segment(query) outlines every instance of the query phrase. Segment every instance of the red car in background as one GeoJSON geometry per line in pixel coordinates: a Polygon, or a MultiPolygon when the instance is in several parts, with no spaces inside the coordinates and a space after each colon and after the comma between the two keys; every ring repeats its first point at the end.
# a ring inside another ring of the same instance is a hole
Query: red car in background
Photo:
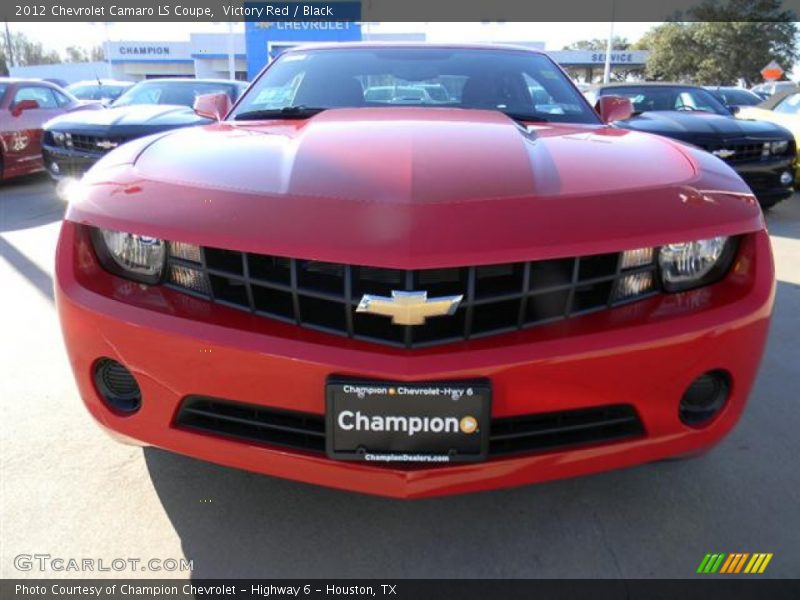
{"type": "Polygon", "coordinates": [[[231,110],[227,95],[201,96],[195,110],[220,122],[136,139],[108,153],[74,186],[57,249],[55,287],[62,332],[80,393],[93,418],[120,439],[155,446],[221,464],[349,490],[404,498],[468,492],[554,479],[698,453],[723,439],[742,415],[766,341],[775,288],[773,260],[763,215],[750,189],[729,165],[697,148],[666,138],[609,126],[632,115],[630,99],[601,97],[595,111],[558,66],[541,52],[505,47],[343,44],[289,49],[267,67],[231,110]],[[447,100],[396,104],[369,89],[436,86],[447,88],[447,100]]]}
{"type": "Polygon", "coordinates": [[[0,181],[7,179],[44,170],[41,145],[42,125],[51,118],[77,109],[89,106],[58,86],[44,81],[7,78],[0,78],[0,181]]]}

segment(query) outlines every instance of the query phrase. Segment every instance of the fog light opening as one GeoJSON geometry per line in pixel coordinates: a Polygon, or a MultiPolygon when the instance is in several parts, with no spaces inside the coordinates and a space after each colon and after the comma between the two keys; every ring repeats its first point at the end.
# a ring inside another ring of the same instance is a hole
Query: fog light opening
{"type": "Polygon", "coordinates": [[[123,364],[108,358],[103,358],[96,363],[94,369],[94,382],[99,393],[108,406],[119,413],[132,414],[139,410],[141,406],[141,391],[132,373],[123,364]]]}
{"type": "Polygon", "coordinates": [[[716,416],[723,408],[727,402],[731,386],[729,374],[724,371],[716,370],[705,373],[693,381],[683,394],[679,406],[679,416],[681,421],[688,426],[695,427],[703,426],[716,416]]]}
{"type": "Polygon", "coordinates": [[[793,177],[791,173],[787,172],[783,172],[780,177],[780,183],[785,186],[786,186],[790,185],[793,181],[793,177]]]}

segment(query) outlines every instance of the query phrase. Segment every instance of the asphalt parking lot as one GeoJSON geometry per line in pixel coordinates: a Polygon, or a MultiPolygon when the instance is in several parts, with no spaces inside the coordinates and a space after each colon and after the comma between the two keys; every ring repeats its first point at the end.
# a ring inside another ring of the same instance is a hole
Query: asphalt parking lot
{"type": "MultiPolygon", "coordinates": [[[[777,305],[767,352],[749,405],[737,429],[711,452],[695,460],[661,463],[571,480],[474,495],[406,502],[355,495],[219,467],[157,450],[117,445],[96,427],[80,403],[64,352],[52,297],[53,256],[63,207],[46,178],[34,177],[0,184],[0,397],[0,541],[0,578],[43,575],[15,570],[14,557],[20,554],[48,554],[59,557],[192,559],[194,572],[109,572],[94,576],[253,577],[655,577],[691,577],[706,552],[774,552],[766,577],[800,577],[800,436],[800,195],[776,207],[768,217],[777,263],[777,305]]],[[[81,573],[50,573],[44,576],[86,576],[81,573]]]]}

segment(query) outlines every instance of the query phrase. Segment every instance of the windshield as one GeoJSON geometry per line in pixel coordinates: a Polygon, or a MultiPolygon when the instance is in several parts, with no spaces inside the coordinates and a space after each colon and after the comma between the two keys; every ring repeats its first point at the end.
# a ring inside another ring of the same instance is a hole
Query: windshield
{"type": "Polygon", "coordinates": [[[800,93],[790,95],[781,100],[775,107],[774,110],[777,113],[796,115],[800,114],[800,93]]]}
{"type": "Polygon", "coordinates": [[[92,100],[115,99],[119,97],[124,89],[123,86],[103,84],[104,85],[90,84],[83,85],[72,85],[66,89],[79,99],[88,100],[92,100]]]}
{"type": "Polygon", "coordinates": [[[716,96],[722,100],[729,106],[753,106],[762,102],[761,98],[755,94],[747,90],[739,89],[719,89],[716,96]]]}
{"type": "Polygon", "coordinates": [[[197,96],[206,94],[225,93],[235,102],[238,94],[238,86],[221,83],[188,80],[179,82],[173,81],[148,81],[139,83],[133,86],[111,104],[115,107],[146,104],[179,105],[192,107],[197,96]]]}
{"type": "Polygon", "coordinates": [[[709,112],[721,115],[730,116],[730,111],[708,91],[701,88],[677,87],[654,85],[652,86],[624,86],[604,88],[600,95],[616,95],[629,98],[632,102],[635,114],[650,111],[698,111],[709,112]]]}
{"type": "Polygon", "coordinates": [[[583,123],[599,123],[598,117],[561,71],[549,58],[535,53],[511,50],[398,47],[384,48],[358,48],[294,51],[283,53],[253,85],[232,114],[236,118],[298,106],[321,109],[346,107],[425,106],[499,110],[523,120],[583,123]]]}

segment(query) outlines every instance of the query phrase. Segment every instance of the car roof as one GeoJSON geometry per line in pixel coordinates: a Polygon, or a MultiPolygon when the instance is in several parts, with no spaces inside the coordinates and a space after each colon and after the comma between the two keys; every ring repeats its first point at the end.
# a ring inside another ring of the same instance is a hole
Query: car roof
{"type": "Polygon", "coordinates": [[[287,49],[285,53],[301,51],[305,52],[317,50],[344,49],[380,49],[384,48],[393,49],[404,49],[408,48],[425,49],[453,49],[476,50],[511,50],[528,52],[534,54],[546,55],[547,53],[539,50],[524,46],[509,44],[469,43],[440,43],[418,42],[384,42],[368,41],[366,42],[342,42],[304,43],[287,49]]]}

